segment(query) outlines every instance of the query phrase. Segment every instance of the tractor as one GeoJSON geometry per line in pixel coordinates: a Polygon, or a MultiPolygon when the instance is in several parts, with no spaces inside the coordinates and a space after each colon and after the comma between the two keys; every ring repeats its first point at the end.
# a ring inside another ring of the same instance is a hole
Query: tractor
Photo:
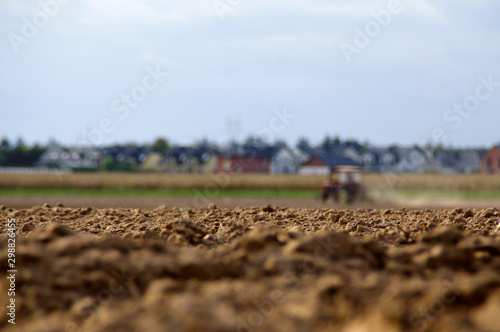
{"type": "Polygon", "coordinates": [[[364,201],[366,198],[366,190],[364,184],[362,183],[361,170],[359,166],[337,166],[331,168],[329,179],[323,183],[321,194],[322,201],[325,202],[331,197],[336,202],[343,204],[349,204],[358,201],[364,201]]]}

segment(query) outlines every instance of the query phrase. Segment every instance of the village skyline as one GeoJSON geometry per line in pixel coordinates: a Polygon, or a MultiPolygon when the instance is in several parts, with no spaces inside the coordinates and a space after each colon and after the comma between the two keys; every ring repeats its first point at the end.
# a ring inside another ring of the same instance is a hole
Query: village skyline
{"type": "Polygon", "coordinates": [[[22,135],[11,137],[4,135],[0,137],[0,146],[5,146],[6,142],[11,146],[15,146],[20,143],[26,146],[34,146],[47,147],[52,145],[56,145],[70,147],[95,147],[100,148],[114,146],[152,146],[154,142],[160,140],[166,142],[168,146],[174,147],[185,146],[211,145],[221,147],[227,146],[233,144],[245,144],[251,142],[267,145],[285,145],[289,147],[297,147],[303,140],[312,147],[319,147],[326,144],[354,143],[366,147],[382,147],[399,146],[410,147],[415,146],[427,149],[454,150],[467,149],[488,149],[493,146],[500,145],[500,138],[491,142],[486,142],[482,144],[454,144],[450,142],[435,141],[430,138],[426,141],[420,142],[401,143],[396,140],[389,143],[383,143],[375,142],[369,139],[353,137],[343,137],[335,133],[333,134],[325,134],[320,140],[313,140],[306,136],[299,136],[294,139],[288,139],[281,137],[277,137],[272,140],[267,139],[267,137],[250,134],[248,136],[239,138],[233,137],[229,137],[223,140],[216,140],[206,136],[196,137],[189,141],[180,142],[173,138],[166,135],[157,135],[149,139],[130,139],[97,144],[93,144],[92,140],[81,140],[77,142],[66,142],[51,136],[44,139],[40,139],[28,140],[22,135]]]}
{"type": "Polygon", "coordinates": [[[343,139],[326,135],[320,144],[313,144],[305,138],[299,139],[295,145],[289,145],[285,140],[279,140],[269,143],[260,137],[250,136],[243,142],[231,142],[221,145],[207,139],[197,141],[190,145],[178,145],[160,137],[147,144],[128,143],[103,146],[71,146],[60,144],[52,140],[44,146],[39,144],[27,145],[20,138],[13,144],[6,137],[0,140],[0,167],[32,167],[40,169],[61,169],[83,171],[147,171],[177,173],[202,173],[239,172],[282,174],[326,174],[330,168],[340,165],[348,165],[360,167],[366,172],[385,173],[495,173],[500,170],[500,144],[494,144],[488,148],[455,148],[432,144],[407,146],[401,145],[377,146],[351,139],[343,139]]]}

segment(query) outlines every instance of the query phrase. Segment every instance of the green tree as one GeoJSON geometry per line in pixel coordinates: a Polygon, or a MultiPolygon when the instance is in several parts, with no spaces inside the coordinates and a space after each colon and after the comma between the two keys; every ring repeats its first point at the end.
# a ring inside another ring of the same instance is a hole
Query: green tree
{"type": "Polygon", "coordinates": [[[212,148],[216,147],[217,144],[213,141],[212,141],[205,137],[201,138],[203,139],[197,140],[194,144],[194,146],[198,148],[212,148]]]}
{"type": "Polygon", "coordinates": [[[311,145],[309,141],[306,137],[301,137],[296,144],[296,147],[300,149],[301,150],[309,150],[311,147],[311,145]]]}
{"type": "Polygon", "coordinates": [[[335,139],[333,139],[328,135],[326,135],[320,145],[321,149],[326,152],[331,151],[335,146],[335,139]]]}
{"type": "Polygon", "coordinates": [[[266,143],[262,137],[257,136],[249,135],[244,142],[244,146],[262,146],[266,145],[266,143]]]}
{"type": "Polygon", "coordinates": [[[274,147],[280,149],[288,146],[287,142],[285,140],[281,139],[277,139],[277,141],[276,139],[273,145],[274,147]]]}
{"type": "Polygon", "coordinates": [[[134,171],[135,168],[133,163],[129,161],[131,160],[126,159],[119,161],[110,156],[106,156],[101,160],[100,167],[99,167],[101,171],[109,171],[107,172],[116,171],[123,171],[125,172],[134,171]]]}
{"type": "Polygon", "coordinates": [[[19,148],[22,149],[26,148],[26,145],[23,139],[21,138],[23,137],[19,137],[16,142],[15,148],[19,148]]]}
{"type": "Polygon", "coordinates": [[[333,145],[337,147],[342,145],[342,143],[341,139],[339,135],[336,135],[333,140],[333,142],[332,140],[333,145]]]}
{"type": "Polygon", "coordinates": [[[46,149],[47,148],[42,146],[38,143],[34,143],[36,144],[32,145],[28,152],[26,156],[27,160],[27,162],[30,166],[36,163],[42,154],[45,152],[46,149]]]}
{"type": "Polygon", "coordinates": [[[7,138],[3,138],[0,144],[0,166],[28,167],[33,166],[43,153],[46,149],[46,148],[37,143],[31,146],[27,146],[22,138],[18,138],[15,145],[11,145],[11,144],[7,138]]]}
{"type": "Polygon", "coordinates": [[[156,151],[163,153],[167,152],[170,148],[169,142],[164,138],[160,137],[159,137],[157,138],[156,138],[152,145],[152,148],[156,151]]]}
{"type": "Polygon", "coordinates": [[[0,150],[4,151],[5,150],[9,150],[11,148],[11,144],[8,138],[7,137],[3,137],[0,143],[0,150]]]}
{"type": "Polygon", "coordinates": [[[128,160],[126,159],[122,161],[117,163],[116,170],[119,171],[129,172],[134,170],[135,169],[134,165],[128,160]]]}
{"type": "Polygon", "coordinates": [[[100,170],[105,171],[111,171],[115,170],[115,160],[111,156],[107,156],[103,158],[100,163],[100,170]]]}

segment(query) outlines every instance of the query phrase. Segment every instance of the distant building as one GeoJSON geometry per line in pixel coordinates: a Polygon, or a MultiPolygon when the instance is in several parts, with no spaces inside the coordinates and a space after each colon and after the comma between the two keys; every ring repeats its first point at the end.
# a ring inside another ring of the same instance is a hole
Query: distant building
{"type": "Polygon", "coordinates": [[[164,157],[163,156],[160,152],[152,152],[148,154],[147,154],[143,161],[140,165],[140,170],[152,172],[164,171],[165,169],[164,157]]]}
{"type": "Polygon", "coordinates": [[[98,169],[102,154],[99,149],[90,147],[63,147],[54,145],[47,148],[45,152],[41,156],[34,166],[43,167],[59,168],[82,169],[98,169]]]}
{"type": "Polygon", "coordinates": [[[299,149],[295,149],[287,147],[283,147],[276,151],[271,159],[270,170],[270,174],[295,174],[298,172],[300,165],[309,159],[309,155],[299,149]]]}
{"type": "Polygon", "coordinates": [[[213,173],[217,170],[218,156],[218,150],[212,147],[175,147],[168,151],[165,158],[165,171],[172,173],[199,173],[206,174],[213,173]]]}
{"type": "Polygon", "coordinates": [[[494,147],[484,154],[482,158],[482,173],[488,174],[492,173],[496,173],[494,174],[500,173],[500,146],[494,146],[494,147]]]}
{"type": "Polygon", "coordinates": [[[469,173],[480,172],[482,167],[481,157],[488,151],[481,149],[473,150],[475,149],[469,149],[471,150],[466,150],[458,152],[458,162],[456,168],[460,173],[469,173]]]}
{"type": "Polygon", "coordinates": [[[384,148],[372,147],[361,153],[359,161],[361,162],[363,171],[368,172],[392,172],[393,168],[396,163],[398,158],[397,154],[394,150],[394,148],[384,148]]]}
{"type": "Polygon", "coordinates": [[[277,150],[277,149],[271,146],[266,146],[264,145],[260,146],[242,145],[244,146],[233,145],[224,150],[218,155],[217,172],[236,173],[269,173],[270,169],[271,161],[277,150]]]}
{"type": "Polygon", "coordinates": [[[322,175],[326,175],[330,174],[331,170],[336,167],[341,166],[361,166],[361,163],[352,155],[350,150],[341,148],[330,149],[327,153],[319,150],[311,151],[311,157],[301,165],[298,173],[302,175],[308,175],[313,174],[322,175]]]}
{"type": "Polygon", "coordinates": [[[433,171],[433,161],[424,151],[419,148],[400,148],[396,149],[397,157],[397,163],[393,167],[393,172],[398,173],[422,173],[429,172],[433,171]]]}
{"type": "Polygon", "coordinates": [[[105,147],[100,149],[103,157],[109,157],[118,162],[128,162],[132,165],[136,166],[139,165],[145,161],[147,156],[152,152],[153,152],[153,148],[149,147],[131,146],[120,146],[116,145],[116,146],[105,147]]]}
{"type": "Polygon", "coordinates": [[[482,167],[481,160],[481,155],[485,153],[481,150],[468,149],[470,150],[441,151],[436,151],[431,154],[434,162],[432,171],[445,174],[462,173],[470,174],[468,173],[480,172],[482,167]]]}
{"type": "Polygon", "coordinates": [[[496,146],[489,150],[479,149],[424,150],[418,147],[402,147],[398,146],[382,147],[366,147],[361,149],[351,145],[316,148],[305,146],[298,148],[290,148],[283,144],[271,145],[261,142],[248,142],[244,144],[231,144],[221,148],[215,145],[176,146],[164,153],[159,152],[148,146],[120,145],[99,148],[93,147],[64,147],[56,145],[49,146],[34,166],[64,169],[98,169],[103,160],[130,165],[131,169],[136,170],[175,173],[197,173],[208,174],[220,172],[237,173],[304,174],[329,174],[331,168],[339,165],[360,166],[364,172],[387,173],[439,173],[444,174],[481,172],[486,173],[500,173],[500,146],[496,146]]]}
{"type": "Polygon", "coordinates": [[[445,174],[460,173],[468,173],[479,172],[481,169],[481,156],[486,152],[479,149],[452,150],[446,151],[436,151],[424,150],[418,147],[406,147],[392,146],[387,148],[369,148],[361,154],[360,161],[362,165],[362,169],[367,172],[392,173],[441,173],[445,174]]]}
{"type": "Polygon", "coordinates": [[[330,166],[322,159],[316,156],[311,156],[309,159],[300,166],[298,173],[302,175],[328,175],[330,172],[330,166]]]}

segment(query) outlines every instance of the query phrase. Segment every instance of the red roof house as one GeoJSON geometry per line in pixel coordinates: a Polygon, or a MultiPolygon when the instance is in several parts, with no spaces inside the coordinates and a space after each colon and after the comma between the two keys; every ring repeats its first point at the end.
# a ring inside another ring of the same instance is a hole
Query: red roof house
{"type": "Polygon", "coordinates": [[[482,172],[486,174],[491,173],[500,173],[500,148],[499,146],[495,146],[487,152],[482,158],[482,172]]]}

